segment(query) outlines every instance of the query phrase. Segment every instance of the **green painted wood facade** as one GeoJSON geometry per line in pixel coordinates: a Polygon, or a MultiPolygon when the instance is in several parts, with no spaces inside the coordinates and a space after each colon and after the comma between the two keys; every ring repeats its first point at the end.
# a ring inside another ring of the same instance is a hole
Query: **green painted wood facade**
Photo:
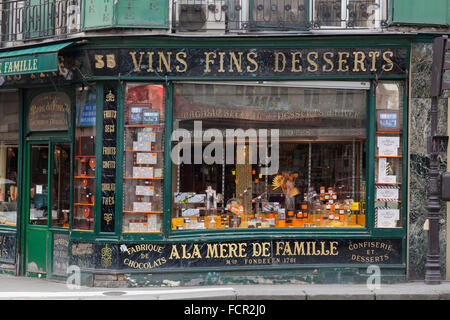
{"type": "Polygon", "coordinates": [[[431,3],[426,1],[418,0],[393,0],[391,5],[392,23],[394,24],[423,25],[437,25],[446,26],[450,25],[450,0],[435,0],[431,3]]]}
{"type": "MultiPolygon", "coordinates": [[[[375,175],[373,170],[375,162],[375,121],[376,83],[381,80],[393,80],[404,81],[403,155],[407,155],[408,101],[407,87],[408,75],[384,76],[365,75],[284,77],[271,76],[225,79],[230,81],[255,80],[265,81],[296,80],[353,80],[370,81],[371,87],[367,94],[367,170],[366,174],[367,192],[367,204],[366,227],[359,230],[341,228],[337,229],[325,228],[304,229],[300,228],[288,228],[220,230],[189,230],[179,231],[171,229],[172,207],[172,166],[170,154],[171,146],[170,135],[173,125],[173,106],[174,80],[193,80],[208,81],[225,80],[215,77],[162,77],[156,74],[144,76],[115,75],[99,76],[62,84],[49,83],[38,86],[39,90],[50,91],[60,90],[69,91],[73,90],[73,85],[85,82],[96,84],[97,96],[97,119],[100,124],[103,117],[103,88],[106,83],[117,85],[118,95],[118,129],[117,141],[124,141],[124,91],[126,82],[148,82],[164,84],[167,89],[165,122],[164,209],[163,232],[154,234],[122,234],[122,189],[123,143],[118,143],[116,178],[117,194],[115,221],[115,231],[107,233],[100,232],[100,170],[102,143],[102,129],[100,125],[96,126],[96,155],[95,222],[94,231],[82,231],[58,228],[49,230],[47,247],[51,258],[52,232],[69,233],[71,242],[80,242],[110,245],[144,243],[195,243],[205,241],[242,241],[273,239],[400,239],[402,243],[402,264],[383,266],[391,277],[404,280],[406,269],[407,246],[406,242],[407,206],[406,200],[402,205],[402,228],[388,229],[378,229],[374,227],[374,189],[375,175]]],[[[388,37],[377,36],[369,37],[289,37],[283,38],[195,39],[143,38],[91,39],[89,44],[66,49],[70,51],[100,50],[105,53],[111,48],[146,48],[150,47],[163,48],[326,48],[406,48],[409,52],[412,38],[392,36],[388,37]]],[[[303,270],[318,268],[338,270],[353,270],[355,265],[342,264],[330,265],[313,265],[278,266],[258,266],[262,273],[281,274],[283,278],[294,277],[303,270]]],[[[0,231],[17,232],[17,241],[22,253],[26,251],[25,245],[28,234],[20,230],[26,230],[26,200],[22,199],[22,209],[17,228],[0,227],[0,231]]],[[[52,135],[43,133],[29,135],[25,126],[28,98],[22,106],[21,133],[21,151],[28,141],[48,141],[52,135]]],[[[206,267],[183,270],[187,272],[203,274],[211,272],[245,274],[249,268],[222,268],[206,267]]],[[[167,277],[176,279],[180,269],[135,271],[137,273],[172,274],[167,277]]],[[[72,119],[72,130],[58,135],[70,141],[74,149],[74,119],[72,119]]],[[[403,185],[408,186],[407,156],[403,156],[403,185]]],[[[21,255],[22,274],[26,272],[25,256],[21,255]]],[[[25,158],[18,164],[26,169],[27,157],[25,152],[25,158]]],[[[408,188],[404,186],[402,198],[407,199],[408,188]]],[[[51,274],[51,261],[47,262],[50,277],[57,277],[51,274]]],[[[19,175],[25,180],[29,173],[25,171],[19,175]]],[[[105,272],[121,273],[117,268],[105,272]]],[[[363,263],[355,268],[364,268],[369,265],[363,263]]],[[[91,273],[96,271],[88,268],[86,272],[91,273]]],[[[26,89],[30,85],[22,85],[26,89]]]]}
{"type": "Polygon", "coordinates": [[[106,28],[124,27],[141,28],[157,28],[167,29],[169,26],[169,2],[166,0],[127,0],[123,1],[103,0],[87,0],[82,7],[83,9],[83,30],[88,30],[106,28]]]}

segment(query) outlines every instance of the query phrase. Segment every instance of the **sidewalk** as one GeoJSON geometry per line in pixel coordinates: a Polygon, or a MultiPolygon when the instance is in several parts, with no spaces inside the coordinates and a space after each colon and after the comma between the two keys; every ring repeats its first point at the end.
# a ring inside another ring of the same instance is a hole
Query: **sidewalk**
{"type": "Polygon", "coordinates": [[[379,289],[370,290],[365,284],[327,285],[320,284],[290,285],[226,285],[220,286],[176,287],[115,288],[83,287],[76,289],[70,289],[64,282],[22,277],[0,274],[0,300],[23,300],[52,299],[75,300],[181,300],[189,299],[194,300],[450,300],[450,282],[443,281],[440,285],[427,285],[422,282],[411,282],[399,284],[381,284],[379,289]]]}

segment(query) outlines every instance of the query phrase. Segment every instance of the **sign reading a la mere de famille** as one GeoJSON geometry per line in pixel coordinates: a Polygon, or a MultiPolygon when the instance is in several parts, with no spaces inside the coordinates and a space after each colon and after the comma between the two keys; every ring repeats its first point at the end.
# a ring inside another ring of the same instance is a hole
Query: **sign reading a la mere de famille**
{"type": "MultiPolygon", "coordinates": [[[[141,271],[147,271],[159,269],[195,268],[216,267],[221,268],[259,266],[284,266],[334,264],[366,264],[389,265],[402,264],[402,239],[265,239],[256,240],[218,241],[163,243],[93,243],[91,253],[79,255],[72,249],[73,261],[84,260],[89,260],[91,265],[99,268],[141,271]]],[[[73,242],[72,246],[79,246],[80,244],[73,242]]]]}

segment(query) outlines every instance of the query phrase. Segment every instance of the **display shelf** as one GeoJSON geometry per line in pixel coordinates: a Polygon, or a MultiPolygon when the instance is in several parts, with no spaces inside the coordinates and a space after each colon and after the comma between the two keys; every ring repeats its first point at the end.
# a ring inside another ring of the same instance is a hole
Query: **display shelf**
{"type": "Polygon", "coordinates": [[[377,131],[376,134],[395,134],[399,135],[403,133],[400,131],[395,132],[383,131],[377,131]]]}
{"type": "MultiPolygon", "coordinates": [[[[74,188],[73,213],[73,224],[74,229],[78,229],[86,231],[89,230],[93,230],[94,224],[93,225],[94,217],[94,203],[92,202],[95,192],[95,156],[87,156],[84,154],[75,155],[75,162],[73,176],[74,180],[73,184],[74,188]]],[[[88,149],[94,149],[95,145],[91,145],[88,149]]],[[[75,150],[80,150],[85,146],[80,146],[75,150]]],[[[83,139],[78,139],[80,144],[82,143],[83,139]]],[[[94,141],[88,140],[92,143],[94,141]]]]}
{"type": "Polygon", "coordinates": [[[123,231],[124,234],[138,234],[136,233],[143,234],[159,234],[162,232],[160,231],[123,231]]]}
{"type": "Polygon", "coordinates": [[[151,125],[135,124],[127,124],[126,123],[125,128],[164,128],[164,126],[162,125],[151,125]]]}
{"type": "Polygon", "coordinates": [[[163,196],[164,148],[164,98],[158,94],[164,93],[164,87],[160,85],[140,84],[128,84],[125,96],[125,109],[123,167],[122,229],[123,233],[157,233],[162,231],[163,196]]]}
{"type": "Polygon", "coordinates": [[[147,178],[129,177],[125,177],[122,179],[127,180],[162,180],[165,178],[161,177],[147,178]]]}
{"type": "Polygon", "coordinates": [[[161,153],[165,151],[162,150],[153,150],[149,151],[133,150],[124,150],[124,152],[129,152],[144,153],[161,153]]]}
{"type": "Polygon", "coordinates": [[[403,158],[403,157],[402,155],[394,156],[377,155],[376,155],[375,157],[378,158],[403,158]]]}
{"type": "Polygon", "coordinates": [[[375,136],[377,148],[375,156],[377,170],[375,178],[376,191],[381,190],[381,196],[377,196],[374,201],[375,210],[374,221],[374,226],[377,228],[391,229],[398,228],[401,223],[401,218],[402,214],[401,210],[402,202],[401,196],[402,190],[402,180],[403,168],[402,161],[404,156],[403,151],[402,131],[377,131],[375,136]],[[384,182],[378,180],[388,180],[397,182],[384,182]],[[379,176],[382,172],[383,176],[379,176]]]}
{"type": "Polygon", "coordinates": [[[162,211],[134,211],[124,210],[121,212],[126,213],[144,214],[161,214],[164,212],[162,211]]]}
{"type": "Polygon", "coordinates": [[[399,185],[403,184],[401,182],[391,183],[379,182],[375,182],[376,185],[399,185]]]}

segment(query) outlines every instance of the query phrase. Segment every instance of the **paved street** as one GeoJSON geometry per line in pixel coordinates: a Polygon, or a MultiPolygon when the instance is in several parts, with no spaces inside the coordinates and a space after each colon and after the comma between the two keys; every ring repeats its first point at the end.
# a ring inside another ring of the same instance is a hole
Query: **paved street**
{"type": "Polygon", "coordinates": [[[450,282],[443,282],[439,285],[427,285],[422,282],[412,282],[397,284],[381,284],[379,288],[369,289],[365,284],[349,285],[323,285],[319,284],[311,285],[224,285],[220,286],[176,287],[115,288],[83,287],[76,289],[70,289],[64,282],[22,277],[17,277],[1,274],[0,279],[0,300],[36,300],[40,299],[85,300],[183,300],[187,299],[194,300],[450,300],[450,282]]]}

